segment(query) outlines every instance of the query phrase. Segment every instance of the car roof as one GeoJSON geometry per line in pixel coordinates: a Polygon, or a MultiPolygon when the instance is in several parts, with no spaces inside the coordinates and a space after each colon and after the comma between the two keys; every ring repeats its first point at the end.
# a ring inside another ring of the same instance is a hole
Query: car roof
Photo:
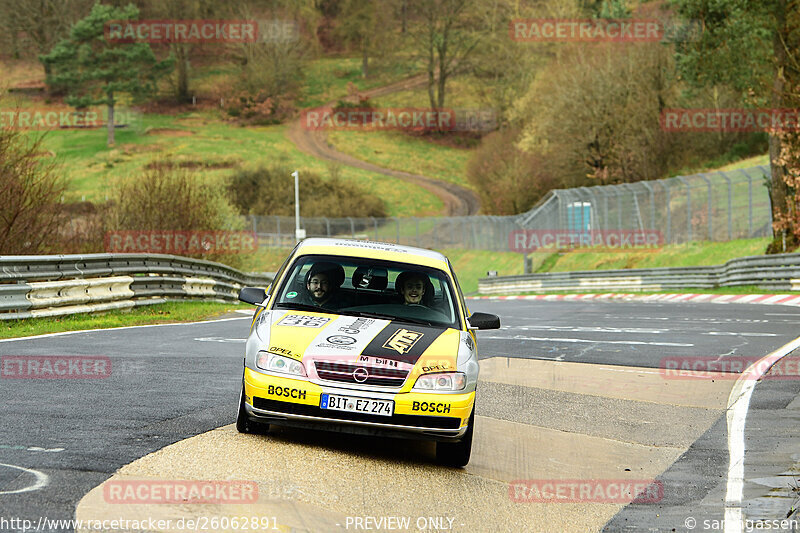
{"type": "Polygon", "coordinates": [[[304,255],[333,255],[380,259],[431,267],[448,271],[447,259],[443,254],[427,249],[375,241],[328,238],[309,238],[302,241],[295,252],[295,256],[304,255]]]}

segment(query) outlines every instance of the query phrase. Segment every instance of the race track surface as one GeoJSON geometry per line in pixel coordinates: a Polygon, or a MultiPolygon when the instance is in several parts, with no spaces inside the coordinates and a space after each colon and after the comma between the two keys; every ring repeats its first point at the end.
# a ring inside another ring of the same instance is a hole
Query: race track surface
{"type": "MultiPolygon", "coordinates": [[[[432,443],[277,428],[268,435],[241,435],[232,427],[240,385],[243,345],[250,321],[243,315],[206,323],[153,326],[65,334],[0,342],[0,356],[79,355],[109,357],[112,371],[105,379],[1,379],[0,531],[23,531],[22,521],[83,519],[86,532],[94,521],[128,520],[127,526],[109,530],[187,531],[186,519],[207,520],[192,529],[242,531],[229,520],[233,517],[260,517],[258,531],[726,531],[720,521],[736,507],[747,520],[783,519],[797,502],[800,456],[797,434],[800,407],[798,378],[756,381],[745,410],[742,499],[735,507],[730,500],[729,463],[733,440],[726,415],[741,407],[730,403],[738,374],[710,380],[670,376],[660,369],[666,359],[754,360],[782,348],[797,337],[800,310],[781,306],[581,301],[471,300],[471,310],[500,314],[504,328],[478,333],[481,364],[473,458],[464,470],[436,466],[432,443]],[[238,480],[257,485],[257,499],[252,503],[167,504],[110,502],[108,488],[120,480],[238,480]],[[536,501],[534,490],[587,482],[603,495],[569,501],[536,501]],[[661,488],[649,501],[629,502],[613,493],[627,481],[661,488]]],[[[71,531],[75,526],[68,524],[39,531],[71,531]]]]}

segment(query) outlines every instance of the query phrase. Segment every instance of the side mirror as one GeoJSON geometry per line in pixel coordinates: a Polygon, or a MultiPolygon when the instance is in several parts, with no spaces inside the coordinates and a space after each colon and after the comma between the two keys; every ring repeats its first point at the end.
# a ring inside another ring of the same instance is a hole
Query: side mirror
{"type": "Polygon", "coordinates": [[[240,290],[238,297],[239,300],[250,304],[257,305],[261,305],[266,298],[266,292],[264,289],[255,287],[245,287],[240,290]]]}
{"type": "Polygon", "coordinates": [[[500,329],[500,319],[497,315],[479,312],[474,312],[468,319],[470,328],[475,329],[500,329]]]}

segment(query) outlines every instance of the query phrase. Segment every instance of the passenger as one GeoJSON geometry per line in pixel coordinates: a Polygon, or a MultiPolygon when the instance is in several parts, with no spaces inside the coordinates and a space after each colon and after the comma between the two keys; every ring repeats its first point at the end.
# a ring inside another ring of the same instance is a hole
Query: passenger
{"type": "Polygon", "coordinates": [[[413,305],[430,306],[430,300],[433,295],[428,290],[428,286],[430,282],[427,275],[417,272],[404,272],[397,276],[395,284],[395,288],[403,297],[403,305],[413,305]]]}

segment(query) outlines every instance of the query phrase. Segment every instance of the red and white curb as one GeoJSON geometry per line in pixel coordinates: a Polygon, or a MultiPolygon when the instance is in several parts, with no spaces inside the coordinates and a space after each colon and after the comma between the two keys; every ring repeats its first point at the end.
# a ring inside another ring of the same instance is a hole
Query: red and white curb
{"type": "Polygon", "coordinates": [[[541,300],[548,301],[601,300],[615,300],[657,302],[683,302],[728,304],[739,303],[800,306],[800,295],[784,294],[753,294],[735,295],[695,294],[691,293],[685,294],[664,294],[644,295],[628,293],[603,293],[601,294],[558,294],[491,296],[473,296],[468,299],[509,300],[541,300]]]}

